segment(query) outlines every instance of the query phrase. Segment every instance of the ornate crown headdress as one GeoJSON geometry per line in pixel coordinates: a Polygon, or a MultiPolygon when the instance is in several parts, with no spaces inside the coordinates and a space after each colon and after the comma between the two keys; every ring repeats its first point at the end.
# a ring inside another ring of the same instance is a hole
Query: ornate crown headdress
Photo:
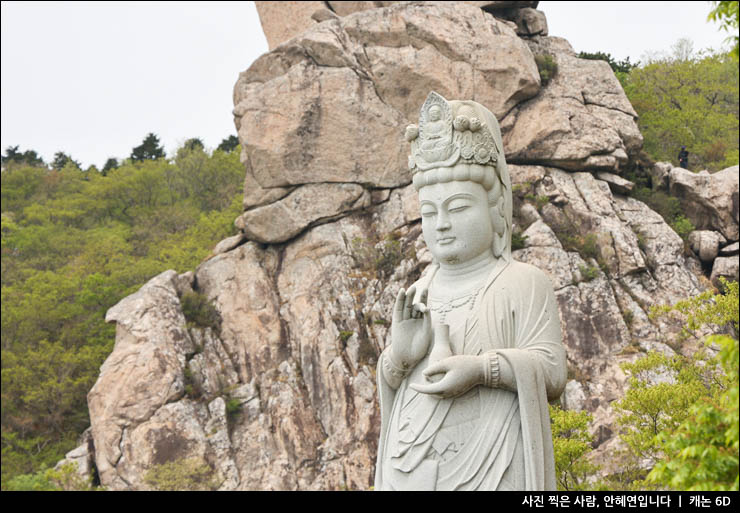
{"type": "Polygon", "coordinates": [[[461,161],[465,163],[496,166],[500,151],[489,128],[484,121],[478,117],[466,115],[458,115],[453,118],[453,109],[446,99],[437,93],[431,91],[421,108],[418,127],[412,124],[406,128],[405,138],[411,143],[411,154],[409,158],[409,168],[413,173],[439,167],[450,167],[461,161]]]}

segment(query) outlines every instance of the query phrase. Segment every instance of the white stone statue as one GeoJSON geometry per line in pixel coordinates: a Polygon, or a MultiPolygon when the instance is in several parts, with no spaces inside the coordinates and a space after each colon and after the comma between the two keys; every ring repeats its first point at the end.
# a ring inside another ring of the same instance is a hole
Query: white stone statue
{"type": "Polygon", "coordinates": [[[556,484],[548,402],[559,398],[566,381],[566,359],[561,337],[558,309],[551,283],[540,269],[511,259],[512,192],[498,123],[491,111],[473,101],[448,101],[432,91],[421,108],[419,126],[409,126],[405,134],[412,147],[409,163],[419,195],[424,239],[435,260],[423,277],[408,289],[398,291],[391,328],[391,345],[382,352],[377,375],[382,420],[375,479],[375,490],[555,490],[556,484]]]}

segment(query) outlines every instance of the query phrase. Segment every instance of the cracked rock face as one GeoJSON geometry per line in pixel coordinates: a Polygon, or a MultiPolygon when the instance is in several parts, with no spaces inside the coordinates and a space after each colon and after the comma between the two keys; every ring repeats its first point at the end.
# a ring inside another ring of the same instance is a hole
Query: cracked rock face
{"type": "Polygon", "coordinates": [[[102,484],[112,489],[148,489],[143,477],[153,466],[195,456],[208,464],[223,489],[367,489],[372,485],[380,422],[375,381],[376,358],[387,344],[395,294],[418,279],[432,260],[421,236],[418,199],[406,168],[408,148],[401,136],[431,89],[450,99],[469,98],[488,106],[501,120],[515,199],[514,224],[524,241],[513,257],[541,268],[552,280],[558,301],[571,378],[562,401],[569,407],[593,412],[600,447],[609,448],[617,431],[610,403],[621,397],[627,380],[618,365],[649,349],[672,351],[666,344],[677,327],[647,318],[651,305],[672,302],[700,292],[698,259],[685,255],[683,242],[661,218],[641,202],[622,195],[626,185],[612,175],[592,174],[617,169],[641,144],[633,112],[607,64],[576,59],[569,44],[560,38],[537,36],[520,39],[511,25],[474,6],[412,3],[357,11],[341,18],[324,13],[306,31],[276,47],[241,74],[234,91],[235,115],[245,162],[245,212],[236,220],[241,234],[223,241],[193,273],[164,272],[108,311],[107,320],[118,324],[116,344],[88,398],[96,460],[102,484]],[[219,327],[193,327],[184,317],[179,297],[194,289],[212,301],[222,318],[219,327]],[[533,53],[548,52],[556,58],[560,73],[545,87],[541,85],[533,53]]]}
{"type": "Polygon", "coordinates": [[[418,109],[432,89],[447,98],[468,98],[487,106],[500,120],[509,163],[545,164],[563,169],[616,171],[641,147],[642,139],[635,123],[635,113],[606,62],[577,59],[565,40],[539,36],[522,40],[508,23],[472,5],[420,4],[414,3],[364,10],[342,17],[328,18],[265,54],[241,75],[234,89],[235,119],[243,145],[243,159],[246,165],[244,214],[238,224],[251,239],[267,243],[283,242],[311,226],[345,212],[365,208],[368,203],[350,192],[351,187],[394,188],[411,183],[407,167],[407,148],[401,137],[404,127],[418,119],[418,109]],[[559,69],[548,85],[542,88],[534,54],[551,54],[559,69]],[[316,195],[317,183],[337,199],[328,199],[323,207],[307,206],[303,198],[316,195]],[[275,217],[286,220],[277,227],[275,217]]]}

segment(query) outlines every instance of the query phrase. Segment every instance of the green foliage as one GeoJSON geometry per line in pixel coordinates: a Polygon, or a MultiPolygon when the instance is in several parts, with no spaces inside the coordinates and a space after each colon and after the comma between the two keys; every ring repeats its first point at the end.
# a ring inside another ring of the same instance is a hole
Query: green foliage
{"type": "Polygon", "coordinates": [[[79,169],[82,165],[78,162],[65,153],[60,151],[55,154],[51,163],[52,169],[59,171],[70,165],[70,164],[79,169]]]}
{"type": "Polygon", "coordinates": [[[166,157],[165,156],[164,148],[160,145],[159,138],[153,133],[149,133],[143,141],[141,145],[133,148],[130,158],[135,162],[140,162],[146,160],[154,160],[166,157]]]}
{"type": "Polygon", "coordinates": [[[220,481],[214,469],[200,457],[184,458],[162,464],[152,466],[146,473],[143,481],[155,490],[162,491],[214,491],[220,486],[220,481]]]}
{"type": "Polygon", "coordinates": [[[738,349],[738,340],[724,335],[709,337],[708,342],[720,345],[719,359],[725,373],[721,384],[711,396],[702,398],[698,403],[692,406],[686,419],[674,431],[663,431],[656,437],[660,442],[666,456],[659,461],[648,476],[648,480],[677,490],[701,490],[724,491],[739,489],[738,452],[740,448],[738,433],[738,421],[740,414],[738,407],[738,359],[740,355],[738,349]]]}
{"type": "Polygon", "coordinates": [[[659,214],[684,241],[688,240],[688,236],[695,228],[691,221],[683,215],[683,211],[681,205],[680,200],[662,191],[653,190],[647,187],[636,186],[633,190],[630,195],[646,204],[653,210],[659,214]]]}
{"type": "Polygon", "coordinates": [[[678,166],[677,155],[682,145],[686,145],[689,152],[689,168],[719,170],[737,163],[738,135],[738,63],[724,53],[709,51],[694,53],[688,40],[681,40],[676,44],[672,55],[653,59],[631,70],[623,80],[623,86],[626,94],[639,116],[638,125],[644,138],[644,149],[654,160],[671,161],[678,166]]]}
{"type": "Polygon", "coordinates": [[[117,159],[112,157],[107,159],[101,172],[106,177],[108,173],[118,168],[119,167],[119,163],[117,159]]]}
{"type": "MultiPolygon", "coordinates": [[[[0,347],[2,351],[2,488],[15,476],[37,473],[43,465],[52,466],[75,446],[78,434],[89,425],[86,396],[114,342],[115,326],[104,322],[105,312],[123,298],[139,289],[149,279],[170,268],[182,273],[199,265],[218,241],[234,233],[233,220],[240,213],[243,171],[238,152],[199,152],[201,167],[186,167],[190,153],[183,155],[183,167],[160,159],[124,164],[108,175],[86,173],[66,164],[60,171],[18,164],[2,170],[0,191],[2,198],[1,252],[2,284],[0,347]]],[[[210,325],[214,318],[208,305],[193,304],[193,319],[210,325]]]]}
{"type": "Polygon", "coordinates": [[[639,63],[631,63],[629,56],[625,60],[617,61],[612,57],[610,53],[597,52],[593,53],[585,52],[579,52],[578,58],[590,60],[602,60],[607,62],[618,77],[622,74],[628,73],[635,67],[639,66],[639,63]]]}
{"type": "Polygon", "coordinates": [[[512,251],[525,248],[526,239],[529,237],[523,235],[519,232],[512,232],[511,243],[511,249],[512,251]]]}
{"type": "Polygon", "coordinates": [[[242,404],[240,400],[236,398],[229,398],[225,404],[227,420],[229,423],[233,423],[241,414],[242,408],[242,404]]]}
{"type": "Polygon", "coordinates": [[[183,313],[188,323],[198,327],[207,328],[213,328],[216,332],[220,330],[221,317],[218,311],[212,302],[203,293],[192,291],[186,291],[180,299],[183,313]]]}
{"type": "Polygon", "coordinates": [[[566,251],[576,251],[585,260],[592,259],[599,259],[598,239],[596,234],[590,233],[584,236],[577,233],[572,225],[566,227],[558,226],[553,226],[553,230],[557,237],[560,241],[566,251]]]}
{"type": "Polygon", "coordinates": [[[341,331],[340,331],[339,335],[342,342],[342,343],[346,343],[354,334],[354,331],[350,331],[345,330],[341,331]]]}
{"type": "Polygon", "coordinates": [[[191,151],[196,150],[205,151],[205,146],[200,138],[190,138],[184,142],[183,147],[184,148],[191,151]]]}
{"type": "Polygon", "coordinates": [[[656,464],[649,474],[644,470],[632,473],[630,488],[666,487],[681,490],[738,490],[738,357],[738,282],[723,282],[725,292],[717,295],[709,291],[671,306],[652,309],[651,317],[670,315],[681,317],[690,331],[709,326],[730,332],[732,336],[716,335],[707,338],[707,344],[721,347],[716,357],[701,350],[690,358],[678,354],[671,357],[652,352],[645,357],[623,367],[630,375],[630,388],[615,409],[621,413],[619,423],[625,428],[621,436],[628,446],[633,470],[638,459],[648,457],[656,464]]]}
{"type": "Polygon", "coordinates": [[[544,205],[549,204],[549,197],[545,195],[536,195],[529,193],[524,196],[524,199],[534,204],[539,211],[544,205]]]}
{"type": "Polygon", "coordinates": [[[535,62],[537,66],[541,80],[543,86],[547,85],[552,78],[556,75],[558,68],[557,63],[550,54],[546,54],[535,55],[535,62]]]}
{"type": "Polygon", "coordinates": [[[42,469],[33,474],[24,474],[18,475],[8,481],[2,490],[11,491],[92,491],[101,488],[95,488],[92,483],[92,476],[84,477],[77,472],[77,463],[66,463],[58,469],[42,469]]]}
{"type": "Polygon", "coordinates": [[[239,146],[239,142],[236,135],[230,135],[230,136],[222,140],[216,150],[222,151],[226,153],[230,153],[239,146]]]}
{"type": "Polygon", "coordinates": [[[740,16],[739,13],[738,1],[713,1],[714,8],[710,12],[707,19],[720,23],[720,28],[732,34],[726,39],[732,44],[731,55],[737,63],[739,56],[739,45],[740,39],[738,35],[739,21],[740,16]]]}
{"type": "Polygon", "coordinates": [[[550,405],[550,415],[553,440],[555,463],[555,468],[558,490],[572,491],[588,490],[594,488],[590,482],[600,468],[589,461],[588,456],[592,449],[593,438],[588,431],[588,426],[592,419],[591,415],[587,411],[578,412],[570,410],[563,410],[559,407],[550,405]]]}
{"type": "Polygon", "coordinates": [[[591,281],[597,278],[599,274],[599,269],[593,266],[589,266],[579,265],[579,270],[581,275],[582,281],[587,282],[591,281]]]}
{"type": "Polygon", "coordinates": [[[634,454],[655,460],[660,456],[661,446],[654,437],[661,431],[675,429],[688,413],[689,409],[697,399],[707,392],[702,377],[702,369],[694,362],[680,355],[669,357],[657,352],[649,352],[646,356],[633,363],[622,363],[623,370],[629,374],[629,388],[623,399],[616,404],[615,409],[619,414],[618,423],[625,428],[620,437],[630,448],[634,454]]]}
{"type": "Polygon", "coordinates": [[[390,277],[393,273],[398,265],[404,257],[404,253],[401,242],[396,233],[391,233],[381,239],[375,238],[368,239],[358,238],[353,239],[351,243],[352,256],[355,261],[355,265],[365,272],[369,274],[371,278],[378,278],[382,279],[390,277]]]}
{"type": "Polygon", "coordinates": [[[22,153],[18,151],[19,146],[10,146],[6,148],[6,154],[1,157],[0,160],[4,168],[8,168],[12,166],[25,166],[40,167],[45,166],[43,159],[33,150],[27,150],[22,153]]]}
{"type": "Polygon", "coordinates": [[[671,228],[686,242],[690,233],[695,230],[695,227],[691,221],[683,215],[678,215],[670,224],[671,228]]]}

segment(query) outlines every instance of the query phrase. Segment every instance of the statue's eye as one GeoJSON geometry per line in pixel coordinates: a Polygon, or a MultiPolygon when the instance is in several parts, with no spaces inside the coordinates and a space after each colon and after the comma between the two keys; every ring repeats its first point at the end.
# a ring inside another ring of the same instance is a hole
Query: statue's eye
{"type": "Polygon", "coordinates": [[[459,206],[456,206],[448,210],[452,213],[461,212],[465,210],[470,207],[467,205],[463,205],[459,206]]]}
{"type": "Polygon", "coordinates": [[[422,217],[426,217],[427,218],[435,216],[438,212],[434,209],[430,208],[423,208],[422,207],[421,212],[422,217]]]}
{"type": "Polygon", "coordinates": [[[470,207],[470,203],[464,199],[454,199],[449,203],[448,210],[452,213],[461,212],[465,210],[470,207]]]}

